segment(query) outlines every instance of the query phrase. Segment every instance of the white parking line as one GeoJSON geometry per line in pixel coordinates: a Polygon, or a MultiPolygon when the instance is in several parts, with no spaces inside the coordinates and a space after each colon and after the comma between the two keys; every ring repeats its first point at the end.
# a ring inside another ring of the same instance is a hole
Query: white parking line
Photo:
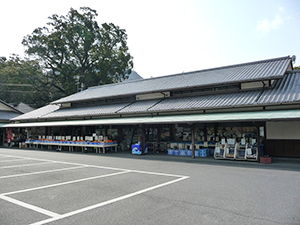
{"type": "Polygon", "coordinates": [[[48,185],[32,188],[21,190],[5,193],[0,194],[0,198],[2,196],[15,194],[32,191],[48,188],[60,186],[69,184],[81,182],[91,180],[96,179],[113,176],[123,174],[130,172],[132,172],[129,170],[124,171],[115,173],[114,173],[102,175],[91,177],[81,179],[70,181],[59,183],[48,185]]]}
{"type": "Polygon", "coordinates": [[[162,176],[178,177],[186,177],[182,175],[171,174],[163,173],[153,172],[145,171],[135,170],[131,170],[131,172],[140,173],[155,175],[162,176]]]}
{"type": "Polygon", "coordinates": [[[11,157],[12,156],[0,155],[0,159],[7,158],[11,157]]]}
{"type": "Polygon", "coordinates": [[[33,173],[19,174],[12,175],[0,177],[0,178],[6,178],[44,173],[58,171],[62,170],[75,169],[85,167],[97,168],[102,169],[113,170],[117,170],[121,172],[119,172],[103,175],[80,179],[76,180],[53,184],[37,187],[27,189],[4,193],[0,194],[0,198],[23,207],[33,210],[40,213],[52,217],[50,218],[30,225],[41,225],[75,215],[110,204],[130,198],[144,193],[159,188],[181,181],[190,177],[181,175],[153,172],[134,170],[130,170],[126,169],[109,167],[66,162],[24,157],[15,156],[11,156],[7,155],[7,157],[11,157],[23,159],[43,161],[40,163],[36,163],[21,165],[10,166],[0,167],[0,169],[7,168],[12,168],[17,167],[38,165],[45,164],[57,163],[76,166],[77,167],[66,168],[54,170],[34,172],[33,173]],[[42,208],[8,197],[10,195],[32,191],[59,186],[96,179],[119,175],[124,174],[129,172],[140,173],[162,176],[177,177],[177,179],[147,188],[113,199],[93,205],[80,209],[64,214],[58,214],[42,208]]]}
{"type": "Polygon", "coordinates": [[[87,207],[77,210],[64,214],[55,216],[52,218],[51,218],[41,221],[31,224],[29,225],[42,225],[51,222],[55,221],[81,213],[97,208],[110,204],[127,199],[146,192],[151,191],[155,189],[175,183],[188,178],[190,178],[186,176],[183,176],[183,177],[167,182],[154,186],[129,194],[113,199],[100,203],[87,207]]]}
{"type": "MultiPolygon", "coordinates": [[[[38,160],[53,163],[67,164],[69,165],[84,166],[89,167],[102,169],[115,170],[122,171],[126,171],[130,170],[131,172],[142,173],[155,175],[164,176],[181,177],[185,177],[182,175],[168,174],[164,173],[152,172],[146,171],[134,170],[121,168],[111,167],[102,166],[92,165],[76,163],[60,161],[49,160],[34,158],[24,157],[20,157],[18,158],[22,158],[30,160],[38,160]]],[[[12,156],[15,157],[19,157],[17,156],[12,156]]],[[[1,170],[1,166],[0,168],[1,170]]]]}
{"type": "Polygon", "coordinates": [[[15,199],[5,196],[0,196],[0,198],[7,201],[23,207],[26,208],[33,210],[40,213],[44,214],[48,216],[53,217],[55,218],[60,216],[59,214],[43,209],[39,207],[35,206],[32,205],[15,199]]]}
{"type": "Polygon", "coordinates": [[[36,158],[25,157],[13,156],[9,156],[11,157],[15,157],[24,159],[33,160],[48,162],[52,163],[56,163],[72,165],[81,166],[86,166],[96,168],[112,170],[125,171],[127,171],[127,169],[118,168],[110,167],[101,166],[91,165],[76,163],[60,161],[49,160],[36,158]]]}
{"type": "Polygon", "coordinates": [[[28,160],[23,158],[19,158],[17,159],[13,159],[5,160],[1,160],[0,162],[11,162],[15,161],[28,160]]]}
{"type": "Polygon", "coordinates": [[[33,163],[29,164],[16,165],[10,166],[6,166],[0,167],[0,169],[14,168],[28,166],[38,165],[49,164],[54,163],[52,162],[48,161],[50,162],[33,163]]]}
{"type": "Polygon", "coordinates": [[[3,158],[10,157],[12,156],[8,156],[6,155],[0,154],[0,158],[3,158]]]}
{"type": "Polygon", "coordinates": [[[86,166],[78,166],[76,167],[71,167],[58,169],[50,170],[41,171],[28,173],[18,174],[3,176],[0,177],[0,179],[10,178],[17,177],[26,176],[39,174],[48,173],[62,171],[76,169],[83,168],[86,166]]]}

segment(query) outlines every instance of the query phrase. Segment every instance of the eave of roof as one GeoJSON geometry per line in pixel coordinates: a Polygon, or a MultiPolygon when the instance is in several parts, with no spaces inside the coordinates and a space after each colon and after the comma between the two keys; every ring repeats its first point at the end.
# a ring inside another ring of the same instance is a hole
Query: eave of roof
{"type": "Polygon", "coordinates": [[[37,119],[54,111],[59,109],[61,107],[58,105],[47,105],[45,106],[40,108],[29,112],[19,116],[15,117],[11,119],[12,121],[25,120],[37,119]]]}
{"type": "Polygon", "coordinates": [[[114,125],[137,124],[161,124],[184,123],[210,122],[247,121],[271,121],[294,120],[300,120],[300,109],[296,110],[286,110],[264,111],[241,112],[219,113],[202,114],[182,115],[154,116],[140,117],[114,118],[93,119],[89,120],[79,120],[57,121],[53,121],[35,122],[25,123],[7,124],[2,127],[28,127],[51,126],[77,126],[100,125],[114,125]]]}
{"type": "MultiPolygon", "coordinates": [[[[237,107],[256,107],[256,100],[261,95],[261,90],[251,90],[249,91],[239,91],[224,93],[217,93],[206,95],[202,95],[171,98],[159,99],[155,99],[114,104],[98,105],[88,107],[84,106],[80,108],[60,108],[58,107],[54,110],[49,110],[47,114],[45,110],[43,110],[44,114],[39,114],[39,116],[34,116],[30,117],[26,115],[13,119],[16,120],[49,120],[77,118],[109,116],[120,117],[120,115],[137,114],[147,114],[161,112],[194,111],[197,110],[217,109],[237,107]]],[[[31,115],[35,115],[38,113],[34,113],[31,115]]]]}
{"type": "Polygon", "coordinates": [[[0,111],[0,121],[10,122],[9,121],[9,120],[16,117],[20,115],[21,114],[16,112],[10,111],[0,111]]]}

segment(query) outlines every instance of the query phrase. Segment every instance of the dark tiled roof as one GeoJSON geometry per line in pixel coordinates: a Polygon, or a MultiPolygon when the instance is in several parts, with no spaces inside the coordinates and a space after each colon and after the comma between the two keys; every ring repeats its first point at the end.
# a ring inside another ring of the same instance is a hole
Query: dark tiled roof
{"type": "Polygon", "coordinates": [[[281,80],[276,81],[275,87],[273,89],[269,89],[263,92],[263,93],[258,102],[258,104],[267,104],[280,103],[299,102],[300,100],[300,70],[297,70],[293,71],[287,72],[283,79],[281,80]]]}
{"type": "MultiPolygon", "coordinates": [[[[129,114],[140,113],[169,111],[188,110],[198,110],[205,109],[230,107],[243,106],[247,106],[255,104],[255,100],[259,97],[262,91],[246,91],[242,92],[238,92],[218,94],[195,96],[191,96],[176,98],[157,99],[138,101],[134,101],[130,103],[123,103],[104,105],[100,105],[91,107],[73,108],[63,108],[61,109],[57,108],[53,111],[49,111],[43,110],[43,114],[39,114],[39,117],[34,117],[31,119],[41,118],[39,119],[82,117],[87,117],[118,114],[129,114]]],[[[13,120],[23,120],[23,118],[29,119],[29,116],[20,116],[13,120]]],[[[36,115],[39,113],[35,113],[31,115],[36,115]]]]}
{"type": "Polygon", "coordinates": [[[18,113],[10,111],[0,111],[0,121],[4,121],[9,122],[9,120],[20,115],[20,113],[18,113]]]}
{"type": "MultiPolygon", "coordinates": [[[[162,99],[155,99],[139,101],[133,101],[125,103],[120,103],[100,105],[96,105],[91,107],[83,106],[80,108],[62,108],[58,105],[49,105],[17,117],[12,120],[48,119],[75,117],[82,117],[141,113],[152,112],[180,111],[183,110],[196,110],[248,106],[284,103],[286,102],[291,103],[300,101],[300,70],[287,72],[283,74],[283,78],[275,81],[275,87],[264,90],[235,91],[223,93],[215,93],[203,95],[204,94],[182,97],[173,97],[162,99]]],[[[239,74],[242,72],[236,73],[240,77],[259,77],[249,73],[257,73],[263,70],[270,75],[266,77],[276,77],[269,74],[280,74],[287,69],[288,58],[282,58],[274,60],[257,62],[248,64],[235,66],[240,69],[243,68],[246,75],[239,74]],[[252,69],[256,66],[259,66],[255,69],[252,69]],[[260,65],[265,63],[268,65],[260,65]],[[273,64],[279,63],[280,65],[273,64]],[[248,70],[245,69],[248,66],[248,70]]],[[[155,81],[157,84],[163,81],[161,77],[160,79],[149,79],[146,83],[142,83],[146,80],[134,82],[128,82],[129,86],[107,85],[89,89],[84,92],[78,93],[78,96],[68,96],[72,99],[82,100],[82,93],[94,94],[97,96],[103,91],[102,88],[108,91],[112,88],[123,93],[130,93],[129,89],[118,90],[122,87],[133,87],[137,84],[145,85],[155,81]],[[113,87],[119,87],[116,89],[113,87]]],[[[186,79],[185,75],[173,75],[175,76],[168,76],[166,80],[178,83],[176,87],[180,87],[179,82],[184,82],[182,76],[186,79]]],[[[233,66],[212,70],[215,74],[219,69],[223,74],[227,69],[232,71],[237,68],[233,66]]],[[[205,73],[211,73],[211,70],[194,72],[201,77],[205,73]]],[[[173,85],[161,83],[163,85],[171,87],[173,85]]],[[[232,77],[227,80],[233,80],[236,78],[232,77]]]]}
{"type": "Polygon", "coordinates": [[[260,61],[235,65],[186,73],[178,74],[167,76],[126,82],[99,86],[90,88],[86,90],[69,96],[58,100],[52,103],[59,103],[81,101],[97,99],[111,97],[131,95],[156,92],[179,89],[201,87],[233,83],[280,78],[282,77],[291,63],[291,57],[285,57],[260,61]]]}
{"type": "Polygon", "coordinates": [[[118,112],[120,113],[135,113],[146,112],[152,107],[156,104],[162,100],[155,99],[154,100],[150,100],[138,101],[134,102],[123,109],[118,112]]]}
{"type": "Polygon", "coordinates": [[[150,111],[167,111],[188,110],[205,109],[212,108],[229,107],[240,106],[251,105],[255,104],[256,99],[260,96],[261,91],[246,91],[244,92],[237,92],[229,93],[215,94],[200,96],[180,98],[171,99],[165,99],[157,104],[153,107],[148,110],[150,111]]]}
{"type": "Polygon", "coordinates": [[[24,114],[12,119],[13,120],[19,120],[36,119],[41,118],[41,117],[50,113],[54,111],[59,109],[61,107],[58,105],[49,105],[42,107],[38,109],[32,111],[24,114]]]}
{"type": "Polygon", "coordinates": [[[43,116],[41,117],[44,118],[62,118],[75,117],[79,116],[84,117],[99,115],[105,115],[114,114],[118,112],[120,110],[128,105],[130,103],[120,103],[118,104],[102,105],[90,107],[74,108],[69,108],[61,109],[43,116]]]}

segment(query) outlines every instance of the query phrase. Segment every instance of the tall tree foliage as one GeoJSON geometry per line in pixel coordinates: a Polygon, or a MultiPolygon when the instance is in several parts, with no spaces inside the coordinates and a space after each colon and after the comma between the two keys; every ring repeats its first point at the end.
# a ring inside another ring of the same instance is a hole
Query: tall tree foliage
{"type": "Polygon", "coordinates": [[[78,11],[71,8],[68,14],[64,16],[53,15],[49,17],[50,21],[46,27],[41,27],[34,30],[32,34],[25,37],[22,42],[26,49],[27,55],[39,61],[43,68],[44,72],[52,83],[52,87],[61,93],[62,97],[76,92],[78,88],[85,88],[98,85],[116,82],[124,79],[130,73],[133,66],[132,58],[128,51],[126,31],[111,23],[104,23],[100,27],[95,19],[98,15],[96,11],[84,6],[78,11]]]}
{"type": "Polygon", "coordinates": [[[28,104],[34,107],[38,107],[42,106],[55,99],[55,93],[50,93],[52,90],[50,86],[46,76],[43,74],[38,62],[33,60],[23,59],[16,55],[12,55],[9,59],[2,57],[0,59],[0,99],[6,102],[11,103],[16,103],[23,102],[28,104]]]}

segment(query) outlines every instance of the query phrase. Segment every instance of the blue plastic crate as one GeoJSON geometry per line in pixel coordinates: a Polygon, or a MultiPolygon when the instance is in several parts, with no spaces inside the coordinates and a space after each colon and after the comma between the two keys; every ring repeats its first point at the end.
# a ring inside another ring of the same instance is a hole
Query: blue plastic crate
{"type": "Polygon", "coordinates": [[[207,157],[207,154],[205,153],[203,153],[198,155],[201,157],[207,157]]]}
{"type": "Polygon", "coordinates": [[[174,155],[174,149],[168,149],[168,155],[174,155]]]}
{"type": "Polygon", "coordinates": [[[182,156],[186,156],[187,154],[187,150],[183,149],[181,149],[179,155],[182,156]]]}
{"type": "Polygon", "coordinates": [[[207,154],[207,149],[203,148],[204,149],[199,149],[199,154],[207,154]]]}
{"type": "Polygon", "coordinates": [[[174,155],[178,156],[180,151],[178,150],[174,150],[173,155],[174,155]]]}
{"type": "Polygon", "coordinates": [[[186,156],[187,155],[188,156],[192,156],[193,152],[192,150],[187,150],[186,156]]]}

